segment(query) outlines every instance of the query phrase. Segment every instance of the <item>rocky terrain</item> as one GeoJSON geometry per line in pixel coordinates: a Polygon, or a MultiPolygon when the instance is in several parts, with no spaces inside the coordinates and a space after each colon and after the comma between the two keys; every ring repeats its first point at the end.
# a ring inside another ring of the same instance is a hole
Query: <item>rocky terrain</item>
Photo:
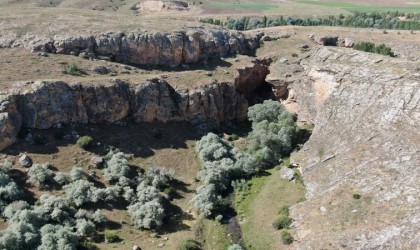
{"type": "Polygon", "coordinates": [[[410,62],[333,47],[322,47],[314,50],[308,58],[290,63],[280,63],[273,65],[272,72],[281,72],[280,67],[286,67],[295,77],[286,82],[283,75],[271,73],[268,78],[275,82],[280,82],[288,88],[281,96],[286,106],[298,113],[300,121],[315,123],[315,129],[310,139],[299,153],[295,154],[292,159],[299,163],[307,190],[307,201],[297,205],[293,208],[294,227],[296,232],[298,249],[342,248],[359,249],[415,249],[420,243],[415,236],[420,229],[418,224],[419,204],[419,149],[420,137],[414,126],[420,122],[419,102],[420,94],[418,63],[410,62]]]}
{"type": "Polygon", "coordinates": [[[212,57],[218,57],[236,54],[250,54],[257,48],[261,35],[249,36],[235,31],[194,29],[185,31],[181,30],[177,32],[140,33],[132,32],[128,33],[122,32],[111,32],[95,35],[79,35],[75,36],[63,35],[57,35],[53,37],[47,37],[30,34],[22,38],[18,38],[12,34],[3,34],[0,38],[0,48],[21,47],[28,49],[35,52],[39,51],[51,53],[78,55],[87,58],[99,58],[128,64],[137,65],[176,67],[183,63],[192,63],[205,62],[212,57]]]}

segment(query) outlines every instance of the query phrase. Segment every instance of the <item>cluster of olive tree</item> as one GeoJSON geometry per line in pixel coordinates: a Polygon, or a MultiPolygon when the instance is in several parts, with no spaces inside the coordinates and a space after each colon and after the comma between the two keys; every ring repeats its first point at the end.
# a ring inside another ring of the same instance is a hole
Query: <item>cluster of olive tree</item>
{"type": "Polygon", "coordinates": [[[203,136],[196,146],[196,149],[200,159],[204,161],[204,164],[198,175],[203,184],[197,190],[197,195],[193,198],[192,202],[199,211],[206,216],[210,216],[217,206],[218,195],[229,187],[230,183],[234,180],[253,175],[258,170],[256,161],[252,156],[241,151],[240,149],[232,147],[227,141],[212,133],[210,133],[205,136],[203,136]]]}
{"type": "Polygon", "coordinates": [[[8,219],[8,227],[4,230],[0,231],[0,249],[71,249],[76,249],[80,240],[84,237],[92,236],[96,231],[96,224],[105,222],[107,217],[98,210],[93,213],[88,211],[75,208],[65,196],[56,196],[48,194],[43,194],[34,206],[30,206],[26,201],[16,201],[8,205],[3,212],[3,217],[8,219]]]}
{"type": "Polygon", "coordinates": [[[49,169],[51,164],[47,163],[42,165],[40,164],[35,164],[31,167],[29,168],[28,173],[28,177],[27,183],[38,188],[39,189],[44,189],[48,187],[47,183],[52,180],[54,175],[53,171],[49,169]]]}
{"type": "Polygon", "coordinates": [[[126,156],[123,152],[119,152],[118,150],[110,150],[110,151],[106,157],[110,159],[107,162],[107,166],[105,170],[104,171],[104,175],[107,181],[111,183],[117,183],[122,186],[128,186],[132,183],[128,177],[130,173],[130,169],[128,165],[128,160],[126,156]]]}
{"type": "Polygon", "coordinates": [[[248,149],[255,157],[260,166],[268,166],[276,163],[276,161],[285,155],[289,154],[292,149],[292,139],[296,130],[295,119],[294,115],[287,111],[280,102],[270,100],[266,100],[261,104],[257,104],[249,108],[248,113],[249,120],[252,121],[252,130],[248,137],[248,149]]]}
{"type": "Polygon", "coordinates": [[[10,171],[12,168],[12,164],[10,161],[6,161],[2,163],[0,163],[0,212],[3,212],[6,207],[12,202],[22,198],[23,192],[22,190],[10,176],[10,171]]]}
{"type": "Polygon", "coordinates": [[[173,171],[168,171],[164,168],[152,167],[143,175],[140,175],[138,179],[139,183],[135,190],[129,187],[124,187],[124,197],[130,204],[128,207],[128,212],[132,219],[134,225],[138,228],[148,229],[160,227],[163,223],[163,220],[165,216],[165,212],[163,204],[163,198],[160,193],[162,188],[168,185],[169,181],[171,181],[174,175],[173,171]]]}

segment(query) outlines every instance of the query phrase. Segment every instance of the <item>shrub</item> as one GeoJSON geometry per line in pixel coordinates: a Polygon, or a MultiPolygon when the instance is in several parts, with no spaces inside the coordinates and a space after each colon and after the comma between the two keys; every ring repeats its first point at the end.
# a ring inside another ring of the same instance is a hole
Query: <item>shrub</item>
{"type": "Polygon", "coordinates": [[[77,167],[73,167],[69,174],[71,181],[83,180],[87,180],[89,176],[83,171],[83,169],[77,167]]]}
{"type": "Polygon", "coordinates": [[[279,217],[274,221],[273,225],[277,230],[282,229],[288,229],[292,222],[292,219],[290,218],[286,215],[282,214],[283,215],[279,215],[279,217]]]}
{"type": "Polygon", "coordinates": [[[101,210],[96,210],[92,215],[92,220],[97,223],[103,223],[108,221],[108,220],[107,216],[100,211],[101,210]]]}
{"type": "Polygon", "coordinates": [[[210,133],[205,136],[202,137],[199,142],[197,142],[196,146],[196,150],[198,153],[200,158],[204,161],[215,161],[230,157],[229,153],[232,147],[230,146],[228,142],[213,133],[210,133]]]}
{"type": "Polygon", "coordinates": [[[191,201],[196,208],[197,208],[199,212],[205,216],[210,216],[215,209],[217,205],[217,201],[218,202],[216,189],[214,184],[208,184],[210,185],[205,185],[201,186],[197,189],[197,193],[196,195],[191,201]]]}
{"type": "Polygon", "coordinates": [[[121,176],[125,177],[129,177],[128,176],[130,172],[130,169],[128,165],[128,161],[127,158],[124,153],[120,152],[113,154],[109,161],[107,163],[107,167],[104,172],[104,175],[106,179],[110,182],[114,182],[118,181],[121,176]]]}
{"type": "Polygon", "coordinates": [[[178,247],[179,250],[199,250],[201,249],[199,243],[194,240],[190,239],[186,239],[186,240],[181,241],[178,247]]]}
{"type": "Polygon", "coordinates": [[[26,201],[18,200],[20,201],[15,201],[11,203],[6,207],[5,208],[3,212],[3,216],[8,219],[12,218],[15,214],[25,209],[29,209],[30,207],[30,206],[26,201]]]}
{"type": "Polygon", "coordinates": [[[296,53],[292,53],[292,57],[298,57],[298,54],[296,53]]]}
{"type": "Polygon", "coordinates": [[[29,178],[26,183],[32,184],[31,185],[36,187],[39,189],[44,189],[46,185],[47,182],[51,180],[53,176],[53,172],[49,169],[49,164],[47,163],[43,165],[38,164],[34,164],[33,166],[29,168],[28,174],[29,178]]]}
{"type": "Polygon", "coordinates": [[[94,195],[97,188],[90,182],[86,180],[77,180],[65,186],[64,187],[66,197],[70,202],[78,207],[79,207],[87,203],[96,202],[97,200],[95,195],[94,195]]]}
{"type": "Polygon", "coordinates": [[[362,42],[355,44],[353,47],[354,49],[363,51],[371,53],[373,53],[390,56],[393,57],[395,56],[391,48],[386,46],[385,44],[381,44],[377,46],[373,43],[369,42],[362,42]]]}
{"type": "Polygon", "coordinates": [[[8,174],[13,167],[13,163],[10,161],[6,160],[2,163],[0,163],[0,172],[3,173],[8,174]]]}
{"type": "Polygon", "coordinates": [[[292,243],[293,243],[294,239],[287,230],[282,230],[281,233],[281,239],[284,244],[289,245],[292,243]]]}
{"type": "Polygon", "coordinates": [[[168,195],[168,196],[173,198],[176,194],[176,190],[172,187],[170,186],[166,188],[162,191],[167,195],[168,195]]]}
{"type": "Polygon", "coordinates": [[[76,225],[77,233],[82,236],[90,236],[94,234],[95,234],[96,230],[95,224],[92,222],[85,219],[79,219],[76,221],[76,225]]]}
{"type": "Polygon", "coordinates": [[[82,136],[84,137],[80,137],[77,141],[77,145],[83,149],[88,149],[91,145],[93,141],[92,137],[88,136],[82,136]]]}
{"type": "Polygon", "coordinates": [[[54,179],[57,183],[61,185],[65,185],[71,182],[71,179],[69,175],[65,173],[59,172],[55,174],[54,179]]]}
{"type": "Polygon", "coordinates": [[[41,245],[36,249],[41,250],[62,249],[71,250],[75,250],[79,243],[80,238],[77,234],[73,233],[72,228],[66,226],[58,225],[54,225],[48,224],[43,226],[40,231],[42,236],[41,241],[41,245]]]}
{"type": "Polygon", "coordinates": [[[357,200],[361,198],[361,195],[359,194],[353,194],[353,198],[357,200]]]}
{"type": "Polygon", "coordinates": [[[174,171],[169,171],[164,168],[160,167],[150,167],[147,171],[144,178],[147,183],[159,189],[160,188],[166,186],[173,178],[175,174],[174,171]]]}
{"type": "Polygon", "coordinates": [[[132,205],[128,206],[128,212],[130,215],[135,226],[140,229],[148,229],[157,228],[163,224],[163,219],[165,216],[165,212],[161,203],[159,199],[155,199],[144,203],[140,202],[135,203],[132,205]]]}
{"type": "Polygon", "coordinates": [[[64,70],[65,73],[70,75],[77,76],[85,75],[86,74],[84,70],[78,67],[76,64],[72,63],[70,64],[66,64],[64,70]]]}
{"type": "Polygon", "coordinates": [[[4,208],[9,205],[12,201],[18,200],[22,197],[23,193],[22,189],[8,176],[10,175],[0,172],[0,212],[3,212],[4,208]]]}
{"type": "Polygon", "coordinates": [[[120,237],[118,235],[118,231],[110,230],[105,230],[104,234],[105,240],[109,243],[114,243],[120,241],[120,237]]]}

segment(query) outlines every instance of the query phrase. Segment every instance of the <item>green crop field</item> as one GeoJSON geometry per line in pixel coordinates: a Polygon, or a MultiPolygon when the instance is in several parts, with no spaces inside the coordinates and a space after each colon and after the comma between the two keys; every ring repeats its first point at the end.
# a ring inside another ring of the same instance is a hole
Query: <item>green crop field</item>
{"type": "Polygon", "coordinates": [[[261,15],[279,15],[314,16],[322,16],[344,14],[349,14],[355,12],[379,12],[396,11],[420,13],[420,0],[402,1],[392,1],[388,0],[376,1],[371,0],[367,1],[353,0],[344,1],[322,0],[293,0],[280,2],[276,3],[268,0],[257,1],[241,0],[227,0],[223,1],[217,0],[212,0],[208,1],[203,1],[200,7],[203,8],[205,14],[212,14],[210,13],[225,15],[230,13],[233,14],[237,14],[236,11],[242,12],[246,12],[250,14],[261,15]]]}

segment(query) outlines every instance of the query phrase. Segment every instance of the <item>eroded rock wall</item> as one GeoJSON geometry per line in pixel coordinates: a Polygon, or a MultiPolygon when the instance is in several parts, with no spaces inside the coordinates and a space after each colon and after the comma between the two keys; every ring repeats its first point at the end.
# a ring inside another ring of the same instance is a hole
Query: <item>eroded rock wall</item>
{"type": "Polygon", "coordinates": [[[244,96],[238,93],[234,85],[229,83],[216,83],[205,85],[199,88],[188,90],[176,90],[165,81],[161,79],[152,79],[141,83],[133,84],[118,80],[113,82],[84,85],[76,83],[72,84],[60,81],[54,82],[30,82],[25,84],[11,93],[0,97],[1,110],[0,115],[0,150],[12,144],[16,137],[17,133],[22,126],[30,128],[47,129],[58,123],[68,124],[73,123],[92,123],[96,124],[103,123],[112,123],[128,117],[136,122],[146,122],[191,121],[198,129],[204,129],[208,126],[217,125],[222,121],[241,120],[246,119],[248,103],[244,96]]]}
{"type": "Polygon", "coordinates": [[[419,194],[420,158],[419,150],[420,134],[417,128],[420,121],[420,76],[417,69],[418,63],[341,48],[316,48],[309,57],[296,62],[303,70],[297,78],[289,83],[288,90],[294,92],[294,102],[297,107],[296,111],[315,123],[315,129],[311,137],[300,152],[293,155],[292,160],[300,163],[302,173],[307,189],[307,200],[293,207],[292,214],[294,220],[293,231],[296,239],[295,246],[299,249],[416,249],[420,244],[418,233],[420,229],[420,198],[419,194]]]}
{"type": "Polygon", "coordinates": [[[244,54],[252,53],[259,45],[259,40],[262,35],[258,34],[253,36],[235,31],[231,31],[219,29],[208,30],[202,29],[192,29],[169,32],[146,33],[132,32],[127,33],[121,32],[109,32],[96,35],[57,35],[53,37],[42,37],[30,34],[20,39],[15,38],[4,35],[0,37],[0,48],[5,47],[24,47],[33,51],[40,51],[63,54],[72,54],[77,55],[81,54],[85,57],[106,59],[128,64],[140,65],[175,67],[183,63],[195,63],[208,60],[212,57],[219,57],[237,53],[244,54]]]}

